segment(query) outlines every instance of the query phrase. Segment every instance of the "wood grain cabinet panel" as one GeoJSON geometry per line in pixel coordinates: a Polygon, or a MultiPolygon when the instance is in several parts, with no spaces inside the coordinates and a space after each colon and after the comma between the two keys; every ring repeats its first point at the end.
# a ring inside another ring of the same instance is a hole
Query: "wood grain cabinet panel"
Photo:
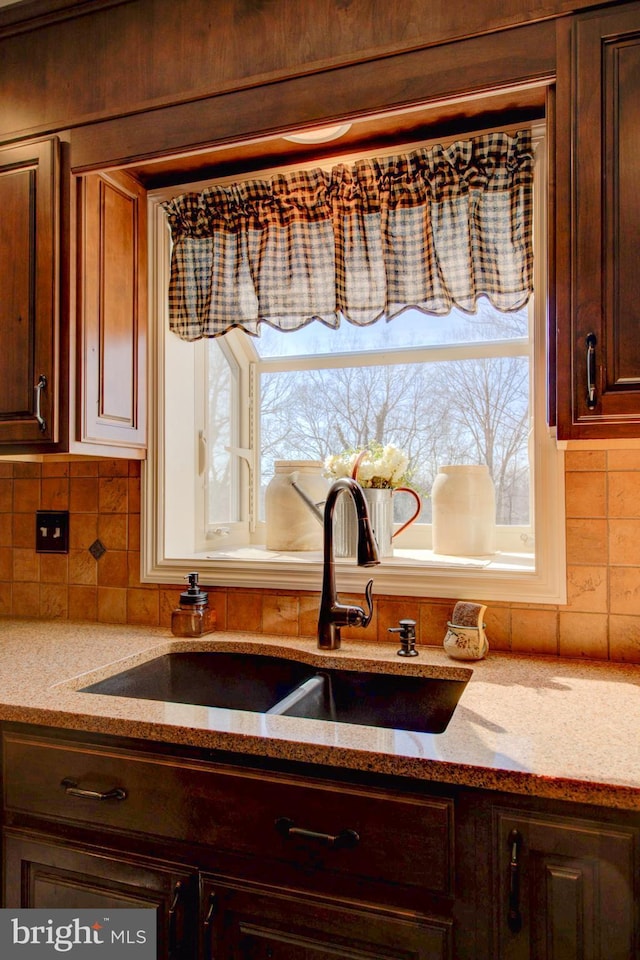
{"type": "Polygon", "coordinates": [[[174,960],[268,960],[453,960],[453,803],[452,799],[284,773],[166,754],[4,730],[3,743],[4,807],[4,906],[69,907],[155,906],[162,947],[157,956],[174,960]],[[283,814],[290,814],[290,836],[283,835],[276,824],[283,814]],[[343,843],[344,826],[354,831],[343,843]]]}
{"type": "Polygon", "coordinates": [[[145,834],[206,845],[226,853],[268,861],[303,884],[324,883],[327,889],[347,889],[353,881],[374,884],[380,897],[389,896],[389,885],[407,898],[412,890],[448,896],[453,892],[453,800],[327,782],[192,760],[180,762],[164,756],[147,756],[142,752],[108,749],[97,750],[67,741],[51,741],[6,733],[3,739],[5,804],[8,811],[44,817],[50,821],[145,834]],[[100,801],[79,796],[69,785],[111,797],[114,790],[122,791],[122,797],[100,801]],[[355,843],[328,843],[325,838],[339,836],[345,831],[356,831],[355,843]],[[156,812],[152,820],[148,816],[151,801],[156,812]]]}
{"type": "Polygon", "coordinates": [[[58,331],[58,222],[59,208],[58,185],[58,140],[53,138],[0,150],[0,455],[8,444],[54,443],[57,439],[58,331]]]}
{"type": "Polygon", "coordinates": [[[356,781],[302,764],[273,769],[246,755],[218,760],[214,751],[185,752],[180,748],[7,723],[2,729],[4,848],[4,905],[10,907],[145,905],[157,909],[159,927],[172,960],[553,960],[633,960],[639,956],[640,817],[627,811],[585,813],[585,806],[464,788],[458,789],[385,777],[353,774],[356,781]],[[297,831],[283,837],[276,823],[285,815],[297,831]],[[357,842],[336,842],[345,827],[358,833],[357,842]]]}
{"type": "Polygon", "coordinates": [[[204,875],[202,896],[204,957],[223,957],[227,960],[353,960],[446,960],[451,957],[451,923],[447,921],[403,919],[353,905],[312,901],[290,891],[269,892],[244,884],[221,883],[204,875]]]}
{"type": "Polygon", "coordinates": [[[630,960],[638,955],[635,937],[634,866],[637,838],[636,831],[598,822],[518,814],[497,810],[494,817],[496,884],[496,960],[630,960]]]}
{"type": "Polygon", "coordinates": [[[146,196],[139,183],[123,173],[89,175],[79,180],[80,261],[78,266],[81,363],[80,441],[103,443],[113,446],[144,447],[146,439],[146,376],[146,196]]]}
{"type": "MultiPolygon", "coordinates": [[[[566,307],[571,320],[559,313],[558,434],[561,439],[624,437],[640,437],[640,272],[638,268],[640,246],[640,3],[577,18],[573,27],[571,116],[572,134],[570,151],[563,148],[564,140],[557,140],[559,170],[569,172],[571,197],[570,238],[560,222],[558,234],[571,260],[571,288],[566,307]]],[[[559,208],[564,219],[562,200],[559,208]]]]}
{"type": "Polygon", "coordinates": [[[162,960],[196,957],[194,942],[197,919],[197,879],[194,871],[178,865],[116,852],[105,848],[92,848],[35,832],[10,830],[4,832],[5,873],[3,906],[10,908],[65,909],[94,909],[104,916],[114,909],[154,909],[157,921],[157,959],[162,960]]]}

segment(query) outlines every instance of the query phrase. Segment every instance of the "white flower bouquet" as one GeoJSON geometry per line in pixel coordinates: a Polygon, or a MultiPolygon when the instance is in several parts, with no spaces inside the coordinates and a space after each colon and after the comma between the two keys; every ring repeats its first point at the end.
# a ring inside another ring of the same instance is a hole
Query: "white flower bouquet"
{"type": "Polygon", "coordinates": [[[347,450],[337,455],[331,455],[326,458],[324,464],[326,475],[333,479],[344,477],[351,477],[357,480],[363,488],[394,489],[406,485],[409,481],[408,458],[404,452],[391,444],[383,445],[377,441],[373,441],[363,450],[347,450]]]}

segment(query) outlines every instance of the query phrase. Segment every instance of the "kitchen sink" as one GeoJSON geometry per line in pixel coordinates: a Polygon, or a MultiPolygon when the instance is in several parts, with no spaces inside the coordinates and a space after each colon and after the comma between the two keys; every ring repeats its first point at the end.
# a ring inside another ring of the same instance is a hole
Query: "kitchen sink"
{"type": "Polygon", "coordinates": [[[174,652],[163,655],[83,688],[83,692],[97,693],[125,697],[191,704],[259,712],[265,712],[295,687],[314,674],[314,669],[305,664],[284,658],[255,654],[204,651],[200,652],[174,652]]]}
{"type": "Polygon", "coordinates": [[[371,673],[343,670],[321,670],[297,688],[283,701],[267,712],[288,716],[433,733],[443,732],[450,720],[468,680],[371,673]]]}
{"type": "Polygon", "coordinates": [[[450,720],[472,672],[466,668],[454,668],[449,677],[427,677],[410,674],[390,674],[334,668],[324,669],[291,659],[259,654],[216,651],[168,653],[82,688],[81,692],[243,710],[268,714],[432,733],[443,732],[450,720]]]}

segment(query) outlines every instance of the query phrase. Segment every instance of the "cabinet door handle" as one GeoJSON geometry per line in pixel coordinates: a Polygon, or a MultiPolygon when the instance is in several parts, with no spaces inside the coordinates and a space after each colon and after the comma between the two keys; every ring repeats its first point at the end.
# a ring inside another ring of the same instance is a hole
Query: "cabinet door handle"
{"type": "Polygon", "coordinates": [[[204,933],[205,954],[208,960],[215,960],[215,953],[213,948],[212,935],[213,931],[212,926],[215,917],[217,906],[217,897],[215,893],[210,893],[208,901],[208,909],[203,923],[204,933]]]}
{"type": "Polygon", "coordinates": [[[520,866],[519,855],[522,844],[522,837],[518,830],[512,829],[508,837],[508,845],[510,853],[509,866],[509,891],[507,921],[508,928],[513,933],[518,933],[522,927],[522,919],[519,900],[520,894],[520,866]]]}
{"type": "Polygon", "coordinates": [[[595,382],[596,378],[596,354],[595,349],[597,342],[596,334],[590,333],[586,338],[586,366],[587,388],[587,405],[588,409],[594,409],[597,404],[597,399],[595,382]]]}
{"type": "Polygon", "coordinates": [[[100,801],[109,800],[126,800],[127,794],[123,788],[115,787],[108,791],[102,792],[80,788],[75,780],[68,778],[64,778],[61,782],[61,786],[65,789],[65,793],[69,796],[100,801]]]}
{"type": "Polygon", "coordinates": [[[35,395],[35,417],[38,423],[41,432],[46,432],[46,422],[41,413],[41,397],[42,393],[47,387],[47,377],[42,373],[34,387],[35,395]]]}
{"type": "Polygon", "coordinates": [[[340,833],[333,835],[310,830],[295,826],[294,820],[284,817],[275,820],[275,826],[277,830],[284,838],[297,837],[317,842],[325,846],[337,849],[347,849],[355,847],[360,841],[359,833],[352,829],[344,829],[340,833]]]}
{"type": "Polygon", "coordinates": [[[168,912],[169,926],[169,933],[168,954],[169,960],[176,960],[181,956],[182,948],[182,938],[179,934],[178,928],[179,910],[182,900],[184,886],[182,881],[177,881],[174,887],[171,901],[168,912]]]}

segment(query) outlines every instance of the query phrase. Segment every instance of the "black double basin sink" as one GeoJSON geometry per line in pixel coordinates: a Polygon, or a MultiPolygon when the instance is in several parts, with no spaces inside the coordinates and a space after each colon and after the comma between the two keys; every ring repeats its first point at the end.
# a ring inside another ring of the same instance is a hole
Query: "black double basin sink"
{"type": "Polygon", "coordinates": [[[447,727],[472,671],[462,667],[450,669],[451,676],[437,677],[318,667],[292,659],[261,654],[207,650],[195,652],[170,652],[82,688],[81,692],[248,711],[277,715],[429,733],[442,733],[447,727]]]}

